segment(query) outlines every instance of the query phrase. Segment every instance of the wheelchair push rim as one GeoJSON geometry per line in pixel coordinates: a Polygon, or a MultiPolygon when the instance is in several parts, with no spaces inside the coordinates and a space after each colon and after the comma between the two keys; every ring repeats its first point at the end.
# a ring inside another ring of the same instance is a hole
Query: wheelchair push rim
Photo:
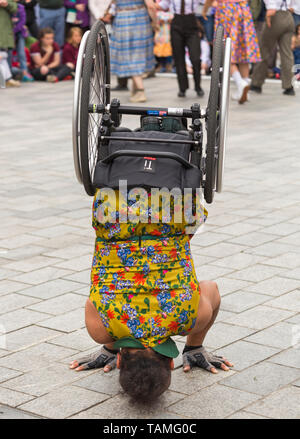
{"type": "Polygon", "coordinates": [[[227,39],[227,50],[223,40],[224,32],[222,25],[217,27],[213,48],[212,71],[211,76],[210,91],[206,116],[207,140],[206,147],[205,170],[204,196],[207,203],[212,203],[216,189],[221,192],[225,157],[224,152],[228,109],[229,93],[230,65],[230,39],[227,39]]]}
{"type": "Polygon", "coordinates": [[[93,181],[94,173],[98,158],[99,140],[99,130],[101,123],[102,114],[89,112],[89,105],[108,105],[110,101],[110,67],[109,46],[108,37],[104,23],[99,20],[93,26],[91,30],[86,44],[85,57],[82,75],[82,81],[80,105],[80,162],[82,174],[82,181],[87,194],[93,196],[95,192],[93,181]]]}
{"type": "Polygon", "coordinates": [[[223,182],[224,166],[225,162],[226,142],[228,119],[229,100],[230,80],[231,51],[231,39],[227,38],[225,43],[224,58],[222,73],[221,103],[220,106],[220,128],[219,142],[218,160],[217,169],[216,192],[222,192],[223,182]]]}
{"type": "Polygon", "coordinates": [[[73,100],[72,123],[72,130],[73,152],[73,156],[75,171],[76,176],[78,181],[82,184],[82,173],[80,163],[80,113],[79,115],[80,108],[80,104],[82,81],[82,73],[86,46],[88,37],[90,30],[84,33],[81,41],[78,54],[75,73],[74,88],[73,100]]]}

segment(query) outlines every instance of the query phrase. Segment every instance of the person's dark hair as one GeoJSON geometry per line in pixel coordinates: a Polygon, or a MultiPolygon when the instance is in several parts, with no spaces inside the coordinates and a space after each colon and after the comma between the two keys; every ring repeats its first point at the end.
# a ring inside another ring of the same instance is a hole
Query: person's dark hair
{"type": "Polygon", "coordinates": [[[146,404],[152,404],[169,386],[171,382],[171,375],[170,358],[161,355],[152,350],[148,351],[142,350],[134,352],[129,352],[131,351],[123,348],[121,355],[121,360],[119,381],[122,388],[132,399],[135,402],[146,404]]]}
{"type": "Polygon", "coordinates": [[[38,35],[38,39],[40,40],[47,34],[55,34],[54,30],[50,27],[46,27],[41,29],[40,28],[38,35]]]}
{"type": "Polygon", "coordinates": [[[296,27],[295,30],[295,34],[298,35],[299,30],[300,26],[300,22],[296,27]]]}

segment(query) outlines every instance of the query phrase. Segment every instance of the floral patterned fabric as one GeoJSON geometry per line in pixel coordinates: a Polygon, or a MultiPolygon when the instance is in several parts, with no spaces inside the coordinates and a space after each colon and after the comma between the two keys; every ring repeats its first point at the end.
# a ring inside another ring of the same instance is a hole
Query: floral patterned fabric
{"type": "Polygon", "coordinates": [[[219,0],[217,6],[215,16],[215,30],[219,24],[224,27],[224,35],[231,38],[231,63],[256,63],[261,61],[259,46],[250,8],[247,1],[227,1],[219,0]]]}
{"type": "MultiPolygon", "coordinates": [[[[172,221],[168,224],[161,222],[154,224],[133,223],[129,221],[125,223],[98,222],[97,211],[101,202],[97,190],[93,205],[93,226],[96,232],[95,250],[92,264],[91,277],[90,299],[96,308],[109,334],[116,339],[129,336],[139,339],[146,346],[154,346],[165,341],[170,336],[188,334],[195,325],[200,295],[200,290],[194,267],[190,249],[189,235],[184,232],[187,224],[184,220],[179,224],[172,221]]],[[[202,208],[202,221],[206,220],[207,212],[202,208]]]]}

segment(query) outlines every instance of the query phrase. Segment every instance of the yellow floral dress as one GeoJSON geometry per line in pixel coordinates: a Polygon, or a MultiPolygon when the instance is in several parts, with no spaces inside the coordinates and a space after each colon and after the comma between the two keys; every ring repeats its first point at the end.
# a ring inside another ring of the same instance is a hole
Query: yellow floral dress
{"type": "MultiPolygon", "coordinates": [[[[96,233],[95,248],[91,272],[91,278],[90,299],[96,308],[108,333],[114,338],[118,339],[129,336],[139,340],[145,347],[152,347],[166,341],[170,336],[179,335],[187,335],[195,325],[200,295],[199,283],[196,276],[190,248],[189,236],[186,232],[187,222],[175,223],[173,214],[169,223],[161,221],[157,223],[135,223],[129,220],[125,223],[117,221],[111,222],[99,221],[98,210],[102,203],[98,189],[94,198],[92,223],[96,233]]],[[[206,210],[201,206],[201,221],[205,222],[207,214],[206,210]]],[[[116,190],[117,202],[119,202],[119,192],[116,190]]],[[[117,214],[122,210],[119,204],[117,214]]]]}

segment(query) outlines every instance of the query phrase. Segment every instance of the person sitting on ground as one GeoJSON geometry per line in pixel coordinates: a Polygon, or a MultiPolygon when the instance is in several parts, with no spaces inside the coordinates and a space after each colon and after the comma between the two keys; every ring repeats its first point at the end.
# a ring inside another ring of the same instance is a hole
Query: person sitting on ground
{"type": "MultiPolygon", "coordinates": [[[[183,353],[183,369],[186,373],[195,365],[217,374],[216,367],[227,371],[233,365],[225,358],[207,352],[203,345],[206,334],[216,319],[220,305],[220,294],[216,283],[209,281],[198,282],[196,275],[190,248],[190,232],[187,228],[188,221],[175,222],[174,214],[182,209],[182,204],[176,204],[171,198],[171,221],[166,222],[164,214],[154,214],[154,221],[151,222],[153,212],[162,212],[162,206],[152,209],[151,196],[146,193],[144,205],[140,204],[146,213],[147,221],[141,222],[134,221],[130,218],[124,223],[120,217],[125,211],[132,212],[134,201],[121,197],[121,192],[115,191],[117,221],[107,221],[103,216],[103,193],[98,189],[95,195],[93,205],[93,224],[96,234],[95,250],[92,265],[90,295],[85,308],[85,319],[87,331],[94,341],[103,345],[99,351],[72,362],[69,367],[78,371],[96,368],[104,368],[104,372],[108,372],[116,366],[120,369],[119,381],[124,391],[137,402],[148,403],[154,402],[169,386],[171,381],[171,371],[174,367],[173,360],[179,353],[175,343],[170,337],[177,335],[187,335],[186,343],[183,353]],[[151,209],[147,207],[149,198],[151,209]]],[[[199,224],[205,221],[207,213],[198,202],[199,224]]],[[[109,193],[106,206],[112,205],[113,197],[109,193]]]]}
{"type": "Polygon", "coordinates": [[[54,31],[48,27],[40,30],[38,41],[33,44],[30,49],[31,57],[31,74],[36,80],[52,82],[59,82],[71,74],[71,68],[66,65],[61,65],[60,62],[61,58],[59,45],[54,40],[54,31]]]}
{"type": "Polygon", "coordinates": [[[67,66],[71,69],[71,73],[74,77],[79,49],[79,47],[82,37],[82,32],[81,28],[77,27],[71,27],[69,31],[67,41],[64,46],[62,60],[63,64],[67,66]]]}

